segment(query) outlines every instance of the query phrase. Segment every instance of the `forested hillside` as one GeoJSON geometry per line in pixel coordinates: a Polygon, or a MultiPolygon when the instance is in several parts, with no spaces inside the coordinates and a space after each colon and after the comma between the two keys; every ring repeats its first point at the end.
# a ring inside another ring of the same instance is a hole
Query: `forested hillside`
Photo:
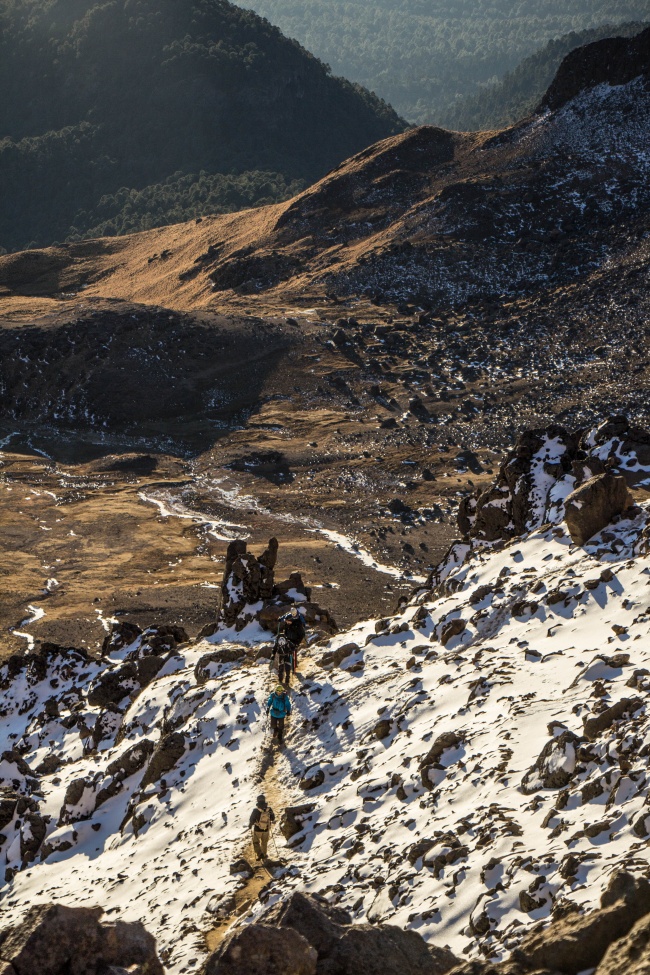
{"type": "Polygon", "coordinates": [[[503,127],[524,118],[539,104],[546,90],[552,81],[561,62],[568,53],[576,48],[610,36],[633,36],[649,25],[637,22],[620,26],[604,25],[599,28],[569,34],[549,42],[539,51],[524,60],[514,71],[507,73],[503,80],[482,87],[478,94],[461,99],[442,117],[442,123],[447,127],[463,131],[480,130],[503,127]]]}
{"type": "Polygon", "coordinates": [[[648,18],[648,0],[455,0],[378,0],[370,5],[363,0],[241,0],[242,6],[250,6],[331,66],[333,71],[372,89],[411,122],[440,124],[458,97],[476,94],[479,85],[501,78],[549,40],[606,23],[614,25],[648,18]]]}
{"type": "Polygon", "coordinates": [[[111,234],[147,228],[203,213],[223,212],[292,196],[305,181],[314,181],[351,154],[405,126],[392,109],[360,87],[332,76],[325,65],[255,14],[220,0],[47,0],[0,0],[0,181],[5,190],[0,218],[0,247],[7,251],[87,235],[90,231],[111,234]]]}

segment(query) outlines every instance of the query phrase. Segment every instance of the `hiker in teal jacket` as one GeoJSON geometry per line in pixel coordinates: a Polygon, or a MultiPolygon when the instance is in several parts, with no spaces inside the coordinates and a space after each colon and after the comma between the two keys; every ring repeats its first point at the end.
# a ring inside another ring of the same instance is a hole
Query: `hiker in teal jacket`
{"type": "Polygon", "coordinates": [[[284,726],[285,717],[291,714],[291,703],[289,697],[281,684],[278,684],[274,692],[271,693],[267,701],[266,707],[267,713],[270,713],[271,728],[273,732],[274,739],[278,741],[281,746],[283,744],[284,726]]]}

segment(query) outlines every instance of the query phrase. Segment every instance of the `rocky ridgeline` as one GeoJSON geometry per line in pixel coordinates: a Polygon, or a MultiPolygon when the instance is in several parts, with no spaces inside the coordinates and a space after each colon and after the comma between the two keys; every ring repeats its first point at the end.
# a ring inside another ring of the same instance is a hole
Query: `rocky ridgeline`
{"type": "Polygon", "coordinates": [[[274,576],[279,544],[276,538],[271,538],[267,548],[259,558],[248,552],[246,542],[241,540],[232,541],[228,547],[221,591],[221,600],[218,621],[215,627],[203,631],[203,635],[209,635],[221,628],[232,628],[239,633],[249,624],[256,621],[266,630],[276,633],[278,619],[287,612],[292,603],[299,603],[301,611],[308,625],[328,634],[336,632],[336,624],[330,613],[311,601],[311,590],[304,585],[301,575],[294,571],[286,581],[276,583],[274,576]]]}

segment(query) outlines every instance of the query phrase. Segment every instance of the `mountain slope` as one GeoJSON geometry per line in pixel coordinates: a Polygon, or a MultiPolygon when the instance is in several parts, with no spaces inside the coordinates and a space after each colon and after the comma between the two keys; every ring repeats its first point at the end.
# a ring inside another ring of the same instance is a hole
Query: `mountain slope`
{"type": "Polygon", "coordinates": [[[648,24],[636,23],[613,26],[609,24],[583,31],[573,32],[548,42],[544,47],[527,58],[501,80],[487,84],[478,93],[458,100],[441,118],[441,124],[448,128],[466,131],[500,128],[516,122],[530,114],[541,101],[564,57],[574,49],[607,37],[616,36],[632,36],[642,31],[648,24]]]}
{"type": "MultiPolygon", "coordinates": [[[[203,0],[118,2],[107,4],[4,0],[0,6],[0,81],[4,94],[0,111],[0,179],[14,188],[0,219],[0,246],[10,250],[80,234],[122,212],[120,206],[101,199],[125,187],[133,191],[167,184],[167,197],[158,202],[158,223],[168,222],[200,193],[201,174],[244,173],[267,170],[255,199],[288,190],[277,178],[313,180],[356,150],[404,127],[393,111],[361,88],[331,76],[325,66],[265,21],[222,0],[203,0]],[[192,175],[188,186],[178,181],[192,175]]],[[[217,206],[237,206],[237,196],[227,187],[217,187],[217,206]]]]}

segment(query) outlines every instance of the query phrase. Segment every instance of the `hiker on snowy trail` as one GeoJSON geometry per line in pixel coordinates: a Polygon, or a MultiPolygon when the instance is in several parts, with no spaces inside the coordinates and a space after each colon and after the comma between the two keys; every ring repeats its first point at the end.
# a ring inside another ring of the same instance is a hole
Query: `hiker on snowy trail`
{"type": "Polygon", "coordinates": [[[295,651],[293,645],[283,634],[277,637],[274,647],[272,660],[277,654],[278,660],[278,674],[280,681],[284,684],[289,685],[291,674],[294,669],[294,657],[295,651]]]}
{"type": "Polygon", "coordinates": [[[274,740],[278,740],[279,744],[283,745],[284,727],[285,717],[291,714],[291,702],[283,686],[278,684],[267,700],[266,709],[270,716],[271,727],[274,740]]]}
{"type": "Polygon", "coordinates": [[[289,613],[280,618],[278,624],[278,639],[282,636],[287,640],[290,645],[292,653],[292,671],[295,672],[297,665],[297,649],[299,645],[306,636],[306,629],[303,617],[299,611],[297,606],[293,604],[289,613]]]}
{"type": "Polygon", "coordinates": [[[256,807],[251,814],[249,824],[252,831],[253,848],[258,860],[262,860],[266,859],[270,833],[272,825],[275,821],[275,815],[272,809],[267,803],[265,796],[261,795],[257,800],[256,807]]]}

